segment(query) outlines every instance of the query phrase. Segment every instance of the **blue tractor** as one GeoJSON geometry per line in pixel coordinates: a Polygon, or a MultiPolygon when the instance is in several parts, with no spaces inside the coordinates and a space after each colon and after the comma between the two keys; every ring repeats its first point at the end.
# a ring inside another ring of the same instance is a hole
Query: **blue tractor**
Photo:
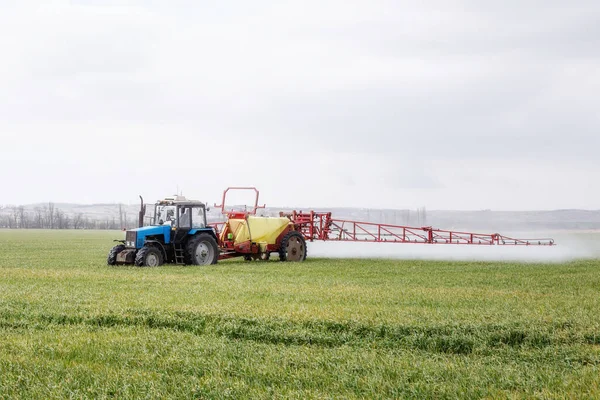
{"type": "Polygon", "coordinates": [[[142,208],[140,212],[140,227],[126,231],[125,240],[116,240],[121,243],[110,249],[107,260],[108,265],[114,265],[159,266],[165,263],[172,263],[184,265],[206,265],[215,264],[219,257],[219,250],[215,230],[207,225],[205,204],[199,201],[189,200],[182,196],[173,196],[157,202],[154,206],[154,214],[152,224],[148,226],[143,226],[143,216],[146,209],[142,199],[142,208]]]}

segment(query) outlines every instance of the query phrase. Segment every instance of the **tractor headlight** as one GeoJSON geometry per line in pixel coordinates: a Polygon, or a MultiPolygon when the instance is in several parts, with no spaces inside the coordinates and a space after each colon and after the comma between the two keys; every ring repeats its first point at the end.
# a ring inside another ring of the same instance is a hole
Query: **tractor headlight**
{"type": "Polygon", "coordinates": [[[137,234],[135,231],[128,231],[126,232],[125,245],[127,247],[136,248],[137,234]]]}

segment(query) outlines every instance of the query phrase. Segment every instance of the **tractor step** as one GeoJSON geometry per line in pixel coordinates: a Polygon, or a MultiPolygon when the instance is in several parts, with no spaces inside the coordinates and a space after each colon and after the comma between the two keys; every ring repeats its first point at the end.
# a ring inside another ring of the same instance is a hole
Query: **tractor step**
{"type": "Polygon", "coordinates": [[[179,244],[175,244],[174,246],[175,262],[176,264],[181,265],[185,265],[185,255],[183,247],[179,244]]]}

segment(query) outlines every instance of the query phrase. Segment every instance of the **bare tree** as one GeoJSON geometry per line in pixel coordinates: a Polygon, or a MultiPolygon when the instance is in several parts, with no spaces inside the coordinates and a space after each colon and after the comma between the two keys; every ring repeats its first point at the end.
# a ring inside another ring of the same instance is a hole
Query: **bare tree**
{"type": "Polygon", "coordinates": [[[11,228],[18,229],[19,227],[19,207],[15,206],[12,207],[11,220],[11,228]]]}
{"type": "Polygon", "coordinates": [[[40,207],[35,207],[34,210],[34,227],[40,229],[44,228],[44,216],[43,218],[44,213],[43,209],[40,207]]]}
{"type": "Polygon", "coordinates": [[[64,214],[60,209],[56,209],[55,211],[55,215],[54,219],[55,225],[54,227],[58,229],[63,229],[64,219],[64,214]]]}
{"type": "Polygon", "coordinates": [[[28,215],[25,211],[24,205],[23,207],[22,205],[18,207],[19,221],[19,228],[24,229],[25,229],[29,228],[28,215]]]}
{"type": "Polygon", "coordinates": [[[69,229],[70,225],[70,219],[68,215],[63,211],[57,208],[56,207],[55,216],[55,228],[58,229],[69,229]]]}
{"type": "Polygon", "coordinates": [[[107,218],[101,226],[100,230],[101,229],[112,230],[121,229],[118,227],[118,223],[115,218],[116,217],[112,217],[112,219],[107,218]]]}
{"type": "Polygon", "coordinates": [[[123,215],[123,211],[122,204],[120,203],[118,204],[119,218],[119,225],[122,229],[124,225],[123,215]]]}
{"type": "Polygon", "coordinates": [[[72,221],[73,229],[81,229],[83,226],[84,221],[83,214],[81,213],[76,213],[73,217],[73,223],[72,221]]]}
{"type": "Polygon", "coordinates": [[[62,229],[70,229],[71,225],[71,219],[68,214],[64,213],[63,214],[63,221],[61,230],[62,229]]]}
{"type": "Polygon", "coordinates": [[[89,217],[84,217],[83,221],[83,225],[85,229],[96,229],[98,228],[97,223],[97,221],[87,218],[89,217]]]}
{"type": "Polygon", "coordinates": [[[55,217],[54,212],[55,206],[54,208],[54,203],[50,202],[49,202],[47,207],[46,210],[46,216],[47,222],[46,226],[51,229],[54,229],[54,223],[55,217]]]}
{"type": "Polygon", "coordinates": [[[12,212],[8,215],[8,226],[9,228],[14,229],[18,228],[17,219],[18,221],[18,207],[14,206],[11,207],[12,212]]]}

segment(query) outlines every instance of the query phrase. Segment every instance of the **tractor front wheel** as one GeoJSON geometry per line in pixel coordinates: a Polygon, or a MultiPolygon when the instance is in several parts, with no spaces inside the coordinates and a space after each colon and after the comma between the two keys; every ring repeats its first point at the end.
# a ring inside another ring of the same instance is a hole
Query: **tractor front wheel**
{"type": "Polygon", "coordinates": [[[116,259],[118,254],[126,248],[124,244],[120,244],[115,246],[109,251],[109,253],[107,259],[107,264],[110,265],[116,265],[116,259]]]}
{"type": "Polygon", "coordinates": [[[151,246],[146,245],[139,250],[136,255],[135,260],[135,265],[140,267],[145,266],[151,267],[155,267],[159,266],[163,264],[163,257],[161,252],[157,247],[151,246]]]}
{"type": "Polygon", "coordinates": [[[207,233],[203,233],[190,238],[186,247],[188,262],[193,265],[207,265],[216,264],[219,256],[219,251],[217,243],[214,237],[207,233]]]}
{"type": "Polygon", "coordinates": [[[305,260],[307,255],[306,243],[304,237],[299,232],[295,231],[291,231],[284,236],[282,240],[279,252],[279,256],[281,261],[289,261],[300,262],[305,260]]]}

